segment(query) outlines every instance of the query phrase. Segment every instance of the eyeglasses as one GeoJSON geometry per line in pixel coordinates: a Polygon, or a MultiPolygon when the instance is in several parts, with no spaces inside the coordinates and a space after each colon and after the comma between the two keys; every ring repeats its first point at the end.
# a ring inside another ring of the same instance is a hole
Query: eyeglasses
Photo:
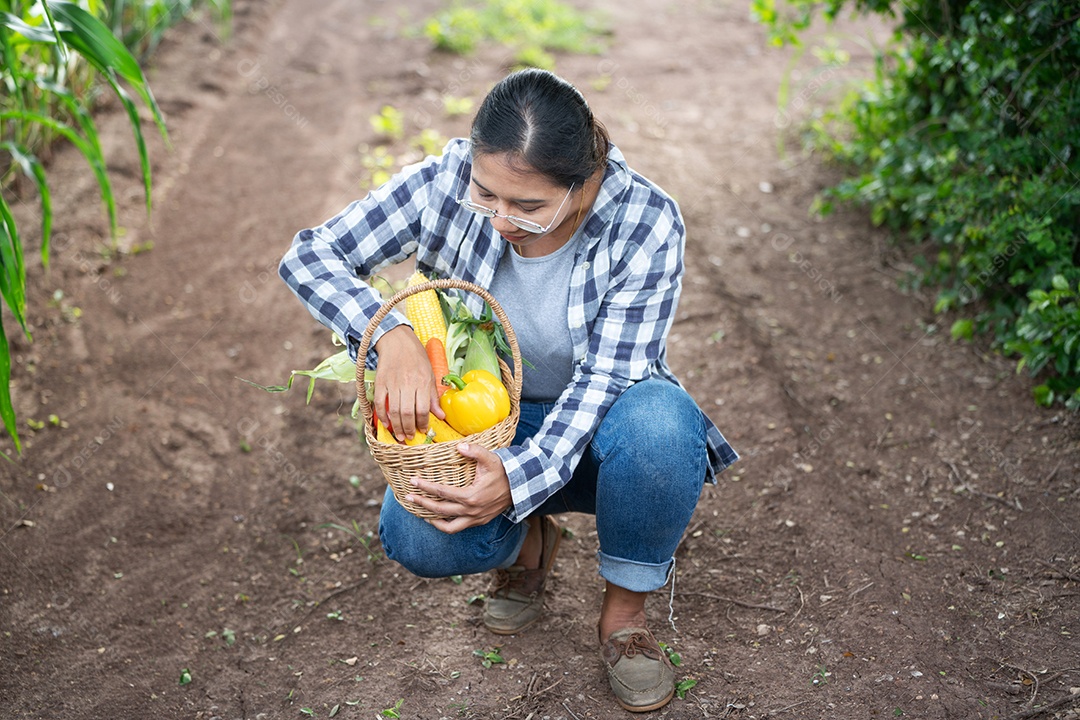
{"type": "Polygon", "coordinates": [[[550,223],[545,227],[533,221],[511,215],[499,214],[494,210],[478,204],[465,197],[458,200],[458,204],[470,211],[487,218],[503,218],[520,229],[533,234],[540,234],[548,232],[552,227],[565,204],[569,198],[574,186],[572,184],[550,223]]]}

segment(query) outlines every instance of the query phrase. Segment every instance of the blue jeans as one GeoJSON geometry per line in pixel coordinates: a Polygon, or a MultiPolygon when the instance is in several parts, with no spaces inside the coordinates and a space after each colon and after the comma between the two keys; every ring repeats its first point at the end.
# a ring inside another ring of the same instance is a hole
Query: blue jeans
{"type": "MultiPolygon", "coordinates": [[[[539,515],[581,512],[595,515],[599,546],[599,575],[616,585],[635,592],[649,592],[666,584],[675,551],[697,505],[706,473],[707,458],[704,416],[687,392],[666,380],[652,379],[633,384],[617,399],[601,423],[569,482],[535,511],[539,515]]],[[[402,508],[388,487],[380,515],[380,537],[385,554],[416,575],[430,577],[478,573],[514,564],[528,530],[525,523],[515,524],[502,515],[485,524],[454,534],[445,534],[402,508]]],[[[523,402],[514,445],[535,434],[553,405],[523,402]]]]}

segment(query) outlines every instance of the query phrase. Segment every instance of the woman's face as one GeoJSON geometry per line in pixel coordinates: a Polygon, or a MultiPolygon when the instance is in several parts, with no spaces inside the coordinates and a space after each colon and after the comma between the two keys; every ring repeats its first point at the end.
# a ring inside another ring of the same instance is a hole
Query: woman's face
{"type": "Polygon", "coordinates": [[[518,227],[504,217],[489,218],[493,228],[523,256],[540,256],[553,252],[566,242],[572,229],[574,203],[570,201],[570,189],[559,186],[540,173],[524,169],[505,154],[473,154],[470,188],[470,199],[475,203],[490,209],[503,216],[510,215],[534,222],[548,230],[544,232],[532,233],[518,227]]]}

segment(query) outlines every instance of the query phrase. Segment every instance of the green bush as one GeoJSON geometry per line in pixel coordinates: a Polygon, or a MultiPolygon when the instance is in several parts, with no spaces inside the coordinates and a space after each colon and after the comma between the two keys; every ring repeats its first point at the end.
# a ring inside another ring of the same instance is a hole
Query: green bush
{"type": "MultiPolygon", "coordinates": [[[[1003,0],[914,0],[905,4],[894,45],[878,55],[874,76],[810,123],[809,141],[850,169],[849,177],[822,194],[818,209],[828,213],[837,201],[868,205],[872,219],[915,245],[917,268],[909,282],[937,288],[936,310],[960,317],[958,336],[987,332],[998,349],[1018,356],[1018,367],[1045,378],[1034,394],[1042,404],[1062,399],[1070,408],[1080,407],[1080,316],[1075,289],[1080,280],[1080,16],[1066,3],[1048,0],[1011,4],[1003,0]]],[[[761,0],[758,14],[779,43],[795,38],[816,5],[806,0],[794,0],[794,14],[788,18],[761,0]]],[[[880,0],[854,0],[855,9],[888,14],[889,6],[880,0]]],[[[835,0],[824,7],[827,16],[834,17],[846,2],[835,0]]]]}

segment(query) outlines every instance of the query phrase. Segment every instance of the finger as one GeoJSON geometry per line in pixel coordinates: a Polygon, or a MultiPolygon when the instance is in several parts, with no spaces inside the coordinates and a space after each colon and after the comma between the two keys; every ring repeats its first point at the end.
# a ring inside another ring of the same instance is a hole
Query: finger
{"type": "Polygon", "coordinates": [[[418,432],[427,433],[429,429],[429,413],[431,410],[431,400],[429,395],[422,390],[418,389],[416,397],[416,424],[418,432]]]}
{"type": "Polygon", "coordinates": [[[385,409],[386,419],[385,425],[390,429],[399,442],[403,442],[405,438],[403,434],[399,407],[398,394],[388,392],[384,405],[385,409]]]}
{"type": "Polygon", "coordinates": [[[416,396],[414,391],[410,392],[403,391],[400,402],[401,428],[406,438],[410,439],[414,437],[418,428],[417,409],[415,400],[416,396]]]}
{"type": "Polygon", "coordinates": [[[395,429],[400,428],[403,441],[414,437],[420,428],[420,418],[423,417],[426,421],[426,412],[422,417],[418,411],[415,391],[402,389],[399,400],[398,411],[400,418],[399,424],[395,424],[395,429]]]}
{"type": "Polygon", "coordinates": [[[441,420],[445,420],[445,414],[440,405],[438,391],[438,383],[432,391],[429,401],[429,412],[433,414],[441,420]]]}
{"type": "Polygon", "coordinates": [[[493,463],[497,463],[501,465],[501,461],[497,455],[481,445],[473,443],[460,443],[457,447],[460,454],[476,461],[478,465],[486,469],[492,467],[493,463]]]}
{"type": "Polygon", "coordinates": [[[452,517],[459,516],[464,512],[464,508],[455,503],[428,497],[419,492],[406,494],[405,500],[415,504],[441,517],[452,517]]]}
{"type": "Polygon", "coordinates": [[[429,522],[436,528],[448,534],[455,534],[470,527],[476,523],[465,517],[443,517],[441,518],[434,518],[429,522]]]}
{"type": "Polygon", "coordinates": [[[467,490],[440,483],[434,483],[430,480],[424,480],[414,476],[411,482],[417,490],[417,495],[423,500],[431,500],[423,497],[419,493],[427,493],[431,498],[435,498],[434,503],[441,503],[437,508],[429,506],[428,510],[434,511],[441,515],[446,515],[450,504],[454,505],[453,510],[456,515],[460,515],[464,510],[464,494],[467,490]]]}
{"type": "Polygon", "coordinates": [[[388,401],[386,388],[377,386],[374,393],[372,410],[379,421],[384,427],[388,426],[388,415],[386,411],[386,405],[388,401]]]}

